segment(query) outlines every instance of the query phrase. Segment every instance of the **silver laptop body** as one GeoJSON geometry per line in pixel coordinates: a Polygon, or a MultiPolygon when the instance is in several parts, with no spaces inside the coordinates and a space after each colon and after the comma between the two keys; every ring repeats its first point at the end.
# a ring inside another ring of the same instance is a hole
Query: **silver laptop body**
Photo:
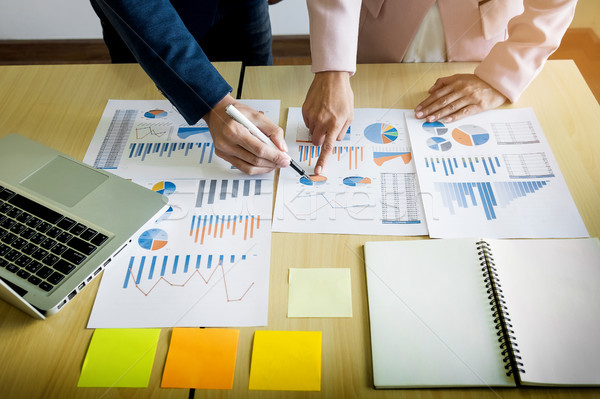
{"type": "Polygon", "coordinates": [[[43,318],[58,311],[100,273],[127,244],[143,225],[159,217],[168,208],[166,197],[102,170],[97,170],[53,149],[15,134],[0,139],[0,298],[37,318],[43,318]]]}

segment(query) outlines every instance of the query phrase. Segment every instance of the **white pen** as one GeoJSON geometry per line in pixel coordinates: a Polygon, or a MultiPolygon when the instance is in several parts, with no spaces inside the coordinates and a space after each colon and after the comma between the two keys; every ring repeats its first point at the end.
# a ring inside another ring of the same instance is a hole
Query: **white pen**
{"type": "MultiPolygon", "coordinates": [[[[228,104],[225,109],[226,113],[230,116],[236,121],[241,124],[249,130],[252,135],[253,135],[263,142],[270,145],[279,150],[277,147],[269,138],[232,104],[228,104]]],[[[307,175],[303,168],[290,157],[290,167],[303,177],[309,180],[311,180],[310,176],[307,175]]]]}

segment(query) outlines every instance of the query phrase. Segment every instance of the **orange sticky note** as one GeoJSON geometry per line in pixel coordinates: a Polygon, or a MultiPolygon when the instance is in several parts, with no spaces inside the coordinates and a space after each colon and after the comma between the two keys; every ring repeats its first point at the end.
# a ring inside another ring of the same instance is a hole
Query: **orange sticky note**
{"type": "Polygon", "coordinates": [[[170,345],[160,387],[167,388],[227,389],[232,389],[235,367],[239,334],[239,330],[211,328],[174,328],[172,334],[170,345]]]}

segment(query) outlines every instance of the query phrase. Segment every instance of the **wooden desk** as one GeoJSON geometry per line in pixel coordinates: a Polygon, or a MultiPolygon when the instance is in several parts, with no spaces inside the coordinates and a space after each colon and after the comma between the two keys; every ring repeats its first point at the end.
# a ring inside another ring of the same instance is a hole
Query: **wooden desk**
{"type": "MultiPolygon", "coordinates": [[[[322,379],[322,394],[296,396],[333,398],[342,397],[376,398],[417,397],[487,398],[508,397],[587,397],[600,395],[600,390],[555,388],[398,390],[377,392],[373,387],[367,298],[362,245],[369,240],[396,240],[404,237],[273,233],[271,265],[269,330],[318,330],[323,332],[322,379]],[[353,317],[349,319],[295,319],[286,317],[289,267],[330,267],[351,268],[353,304],[353,317]]],[[[517,104],[504,107],[533,107],[555,155],[581,214],[591,236],[600,236],[600,138],[597,127],[600,123],[600,107],[572,61],[550,61],[517,104]]],[[[456,73],[472,72],[475,64],[451,64],[361,65],[351,80],[355,97],[355,107],[398,108],[412,109],[425,98],[427,89],[440,77],[456,73]]],[[[285,128],[288,107],[301,107],[313,76],[308,66],[260,67],[246,69],[242,94],[242,98],[281,99],[280,125],[285,128]]],[[[236,389],[243,396],[248,377],[246,367],[250,339],[244,337],[248,342],[241,341],[242,362],[236,372],[236,389]]]]}
{"type": "MultiPolygon", "coordinates": [[[[18,133],[55,148],[81,160],[92,138],[108,99],[165,99],[154,84],[137,64],[124,65],[20,66],[0,66],[0,137],[13,133],[18,133]]],[[[62,311],[44,321],[36,321],[0,300],[0,398],[112,398],[124,396],[142,398],[189,398],[189,389],[159,389],[170,336],[170,330],[162,330],[149,388],[145,390],[93,388],[76,388],[81,368],[93,330],[85,329],[100,279],[96,279],[62,311]]],[[[215,63],[216,67],[236,92],[242,63],[215,63]]]]}
{"type": "MultiPolygon", "coordinates": [[[[322,392],[269,392],[248,390],[252,340],[255,328],[241,328],[234,387],[232,391],[195,391],[195,397],[262,398],[297,397],[309,398],[482,397],[586,397],[600,394],[596,389],[528,389],[410,390],[376,391],[372,388],[370,341],[362,246],[366,240],[405,239],[397,237],[273,233],[270,287],[269,324],[263,330],[317,330],[323,332],[322,392]],[[341,319],[287,319],[287,277],[289,267],[322,267],[351,267],[354,317],[341,319]]],[[[19,132],[82,159],[108,98],[155,99],[162,97],[153,84],[137,66],[97,66],[57,67],[0,67],[0,136],[13,132],[19,132]]],[[[0,397],[5,398],[189,397],[189,390],[159,389],[171,329],[162,330],[149,388],[145,389],[78,389],[76,385],[92,331],[84,329],[99,285],[97,279],[63,311],[43,322],[36,321],[0,301],[0,397]]],[[[551,61],[516,107],[532,106],[540,120],[591,235],[600,235],[599,182],[600,161],[594,154],[600,141],[595,132],[600,124],[600,108],[572,62],[551,61]]],[[[472,70],[473,65],[465,64],[361,66],[353,81],[357,107],[383,107],[412,108],[417,104],[436,77],[455,72],[472,70]]],[[[309,67],[259,67],[246,69],[243,98],[281,99],[280,126],[285,127],[288,106],[301,106],[312,78],[309,67]]],[[[237,82],[237,78],[226,78],[231,83],[237,82]]]]}

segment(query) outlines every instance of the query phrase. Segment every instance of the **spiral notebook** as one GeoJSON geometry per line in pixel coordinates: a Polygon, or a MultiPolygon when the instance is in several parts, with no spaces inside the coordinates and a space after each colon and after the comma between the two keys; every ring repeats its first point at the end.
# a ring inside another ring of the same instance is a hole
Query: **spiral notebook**
{"type": "Polygon", "coordinates": [[[597,285],[600,280],[600,243],[597,238],[580,239],[528,240],[493,240],[457,239],[381,242],[366,242],[365,256],[373,364],[374,386],[380,388],[545,385],[591,386],[600,384],[600,293],[597,285]]]}

